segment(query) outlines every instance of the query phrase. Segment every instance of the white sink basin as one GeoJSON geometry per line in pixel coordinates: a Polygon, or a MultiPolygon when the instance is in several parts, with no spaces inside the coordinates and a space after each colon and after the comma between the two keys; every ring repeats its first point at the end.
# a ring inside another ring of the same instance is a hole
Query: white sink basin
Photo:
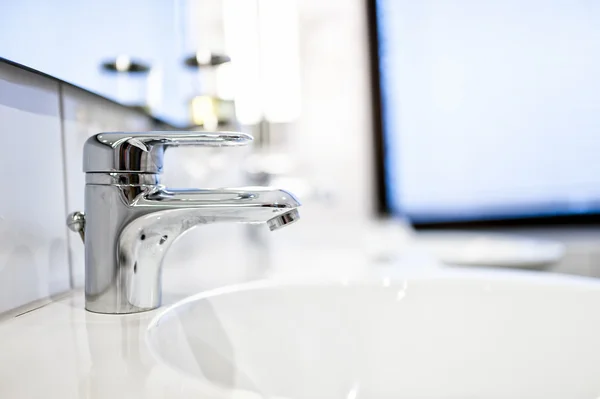
{"type": "Polygon", "coordinates": [[[155,319],[148,331],[148,339],[153,352],[161,361],[199,380],[210,397],[260,398],[394,399],[403,398],[527,398],[594,399],[600,396],[600,283],[585,279],[503,274],[486,277],[391,280],[387,278],[347,283],[254,283],[201,294],[179,303],[155,319]]]}

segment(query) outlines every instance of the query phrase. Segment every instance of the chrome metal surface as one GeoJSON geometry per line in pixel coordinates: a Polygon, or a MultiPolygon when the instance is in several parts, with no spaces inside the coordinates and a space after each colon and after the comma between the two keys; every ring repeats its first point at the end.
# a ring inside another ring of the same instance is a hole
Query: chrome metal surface
{"type": "Polygon", "coordinates": [[[86,308],[92,312],[115,314],[132,313],[154,309],[161,304],[161,266],[164,256],[172,244],[181,234],[198,225],[220,222],[268,223],[271,231],[299,219],[296,208],[301,205],[294,196],[286,191],[264,188],[241,188],[170,190],[160,184],[159,174],[162,169],[162,157],[166,145],[237,145],[249,142],[253,138],[243,134],[194,132],[156,133],[101,133],[89,139],[84,146],[84,168],[86,172],[85,219],[75,216],[68,220],[69,227],[75,231],[84,223],[86,271],[85,278],[86,308]]]}
{"type": "Polygon", "coordinates": [[[79,211],[75,211],[68,215],[67,220],[67,225],[70,230],[79,234],[83,242],[85,243],[85,214],[79,211]]]}
{"type": "Polygon", "coordinates": [[[86,173],[86,184],[112,185],[114,184],[121,185],[158,185],[160,182],[160,174],[138,173],[120,173],[116,172],[114,173],[86,173]]]}
{"type": "Polygon", "coordinates": [[[161,173],[163,168],[163,158],[165,149],[170,147],[190,145],[201,146],[234,146],[246,144],[252,140],[251,136],[242,133],[228,132],[213,133],[209,132],[160,132],[130,133],[121,132],[117,133],[103,133],[95,135],[89,138],[84,145],[83,172],[124,172],[147,173],[161,173]]]}
{"type": "Polygon", "coordinates": [[[273,231],[295,222],[300,218],[299,212],[295,209],[290,211],[283,214],[277,216],[267,221],[270,230],[273,231]]]}

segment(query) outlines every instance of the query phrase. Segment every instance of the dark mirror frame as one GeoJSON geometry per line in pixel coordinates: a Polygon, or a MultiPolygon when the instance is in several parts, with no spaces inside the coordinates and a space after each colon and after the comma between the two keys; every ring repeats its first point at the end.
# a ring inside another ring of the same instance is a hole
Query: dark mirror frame
{"type": "MultiPolygon", "coordinates": [[[[372,121],[374,162],[374,172],[376,207],[377,214],[381,217],[402,216],[393,214],[387,198],[385,151],[386,145],[384,131],[383,103],[381,85],[379,42],[379,31],[377,13],[377,0],[365,0],[366,8],[368,39],[371,99],[373,120],[372,121]]],[[[501,219],[479,219],[461,220],[449,218],[442,220],[424,222],[416,220],[410,222],[418,229],[449,229],[472,228],[520,227],[551,226],[558,226],[571,227],[575,225],[600,225],[600,214],[587,214],[555,214],[531,217],[520,217],[501,219]]]]}

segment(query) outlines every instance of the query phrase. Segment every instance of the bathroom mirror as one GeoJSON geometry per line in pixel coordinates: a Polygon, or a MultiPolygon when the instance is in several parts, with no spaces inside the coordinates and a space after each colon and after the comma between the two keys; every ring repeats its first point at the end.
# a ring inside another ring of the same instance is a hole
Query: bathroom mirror
{"type": "Polygon", "coordinates": [[[376,139],[379,145],[380,209],[407,218],[416,224],[438,227],[445,225],[516,223],[600,222],[600,194],[598,125],[600,80],[598,76],[600,36],[600,6],[595,2],[530,1],[458,0],[451,2],[397,0],[370,0],[375,102],[380,117],[376,139]]]}
{"type": "Polygon", "coordinates": [[[221,79],[220,68],[228,62],[224,49],[222,8],[223,0],[176,0],[172,1],[120,0],[64,0],[48,2],[44,0],[0,1],[0,57],[47,74],[129,106],[142,108],[158,118],[178,127],[204,123],[202,112],[209,110],[226,115],[224,120],[231,116],[231,102],[226,94],[216,99],[216,80],[221,79]]]}

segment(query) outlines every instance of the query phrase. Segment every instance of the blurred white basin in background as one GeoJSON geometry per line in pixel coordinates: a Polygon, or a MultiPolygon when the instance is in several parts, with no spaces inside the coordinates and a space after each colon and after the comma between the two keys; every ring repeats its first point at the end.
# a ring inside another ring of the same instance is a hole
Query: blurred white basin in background
{"type": "Polygon", "coordinates": [[[200,381],[210,397],[260,398],[394,399],[403,398],[537,398],[551,399],[597,398],[600,394],[600,282],[582,278],[496,272],[480,273],[459,272],[445,277],[397,279],[388,277],[336,282],[258,282],[229,287],[191,297],[165,311],[152,322],[147,334],[149,344],[158,360],[200,381]]]}
{"type": "Polygon", "coordinates": [[[563,258],[565,251],[565,245],[557,241],[528,238],[519,235],[484,233],[478,233],[459,231],[436,231],[432,232],[422,232],[416,235],[415,240],[416,244],[424,250],[428,251],[443,263],[457,265],[465,265],[538,269],[543,268],[558,262],[563,258]]]}

